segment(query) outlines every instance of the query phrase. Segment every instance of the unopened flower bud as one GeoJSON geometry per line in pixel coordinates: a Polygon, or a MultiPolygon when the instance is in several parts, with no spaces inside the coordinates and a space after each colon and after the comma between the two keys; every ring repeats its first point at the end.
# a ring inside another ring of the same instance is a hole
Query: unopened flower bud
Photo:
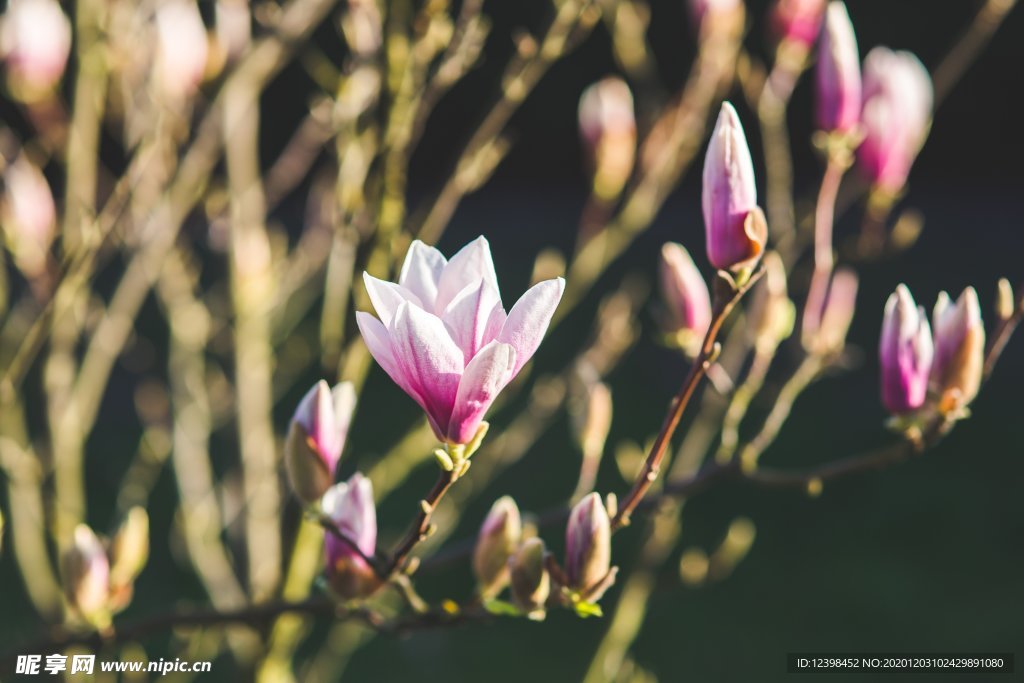
{"type": "Polygon", "coordinates": [[[526,540],[509,560],[510,584],[513,601],[524,612],[543,615],[544,606],[550,594],[550,577],[545,565],[545,546],[540,538],[534,537],[526,540]]]}
{"type": "Polygon", "coordinates": [[[688,354],[696,355],[704,339],[711,321],[712,313],[710,297],[706,283],[686,249],[680,244],[671,242],[663,245],[659,267],[661,291],[666,310],[665,329],[688,354]]]}
{"type": "Polygon", "coordinates": [[[925,311],[916,305],[908,288],[901,284],[886,302],[879,347],[882,401],[889,412],[895,415],[902,415],[920,408],[925,400],[934,351],[931,331],[925,311]]]}
{"type": "Polygon", "coordinates": [[[109,597],[109,562],[103,543],[87,525],[79,524],[74,531],[71,544],[64,550],[62,558],[62,571],[65,594],[70,605],[84,620],[97,627],[105,627],[109,619],[108,601],[109,597]]]}
{"type": "Polygon", "coordinates": [[[292,419],[285,447],[285,461],[290,483],[297,497],[308,504],[320,498],[333,482],[338,461],[345,443],[356,401],[353,385],[347,382],[340,383],[331,390],[325,381],[321,380],[308,392],[299,404],[292,419]]]}
{"type": "Polygon", "coordinates": [[[899,194],[906,182],[911,166],[924,142],[929,129],[933,102],[933,89],[928,71],[914,55],[908,52],[895,52],[883,47],[876,47],[866,55],[863,67],[863,99],[861,119],[865,137],[857,150],[858,167],[876,189],[890,195],[899,194]]]}
{"type": "Polygon", "coordinates": [[[156,13],[157,54],[156,59],[156,81],[164,98],[170,103],[177,105],[194,94],[202,82],[205,74],[208,54],[208,36],[197,6],[192,0],[168,0],[158,6],[156,13]]]}
{"type": "Polygon", "coordinates": [[[0,28],[0,51],[5,59],[9,85],[13,93],[23,101],[34,102],[50,95],[58,84],[63,74],[71,46],[71,26],[59,3],[54,0],[10,0],[0,28]]]}
{"type": "Polygon", "coordinates": [[[773,31],[780,41],[790,41],[806,47],[811,46],[818,37],[827,0],[777,0],[771,11],[771,22],[773,31]]]}
{"type": "Polygon", "coordinates": [[[858,282],[857,274],[850,268],[840,268],[834,272],[823,304],[819,308],[809,298],[806,304],[803,317],[802,332],[802,343],[808,351],[824,355],[840,351],[843,347],[855,310],[858,282]]]}
{"type": "Polygon", "coordinates": [[[818,49],[818,61],[816,74],[817,94],[817,124],[819,129],[830,133],[847,134],[859,124],[861,101],[861,85],[859,55],[854,30],[844,3],[835,0],[829,3],[818,49]]]}
{"type": "Polygon", "coordinates": [[[632,173],[636,150],[636,131],[633,98],[628,85],[619,78],[608,77],[590,86],[582,94],[578,109],[580,134],[592,167],[594,193],[603,200],[610,201],[619,195],[632,173]]]}
{"type": "Polygon", "coordinates": [[[569,587],[583,593],[599,585],[609,572],[611,557],[610,526],[608,515],[600,496],[596,493],[591,493],[578,502],[571,511],[566,532],[566,548],[565,571],[569,587]]]}
{"type": "Polygon", "coordinates": [[[498,594],[508,582],[508,561],[519,544],[522,532],[522,527],[519,510],[514,500],[508,496],[504,496],[494,503],[480,529],[473,557],[473,567],[481,596],[487,598],[498,594]]]}
{"type": "Polygon", "coordinates": [[[335,527],[338,534],[328,530],[325,536],[326,573],[328,582],[334,592],[340,597],[347,600],[367,597],[381,587],[381,581],[367,559],[374,557],[376,550],[377,526],[371,481],[356,472],[348,481],[334,485],[324,495],[321,502],[322,511],[335,527]]]}
{"type": "Polygon", "coordinates": [[[766,254],[764,259],[765,275],[755,287],[751,301],[748,328],[751,340],[761,353],[770,353],[792,333],[795,316],[795,308],[788,296],[787,279],[784,265],[777,252],[771,251],[766,254]]]}
{"type": "Polygon", "coordinates": [[[935,351],[930,380],[934,391],[941,396],[940,408],[947,411],[965,406],[977,395],[981,383],[984,363],[985,332],[977,294],[973,287],[967,287],[954,305],[945,292],[941,292],[934,308],[932,321],[935,340],[935,351]]]}
{"type": "Polygon", "coordinates": [[[149,518],[144,508],[136,506],[131,508],[111,541],[110,556],[111,565],[110,574],[110,582],[113,587],[127,586],[133,582],[145,566],[149,553],[149,518]]]}
{"type": "Polygon", "coordinates": [[[726,101],[722,106],[707,150],[703,172],[702,204],[709,260],[715,268],[737,272],[751,268],[763,254],[767,237],[767,226],[763,214],[757,205],[756,187],[752,159],[736,110],[726,101]]]}
{"type": "Polygon", "coordinates": [[[56,231],[56,209],[50,187],[40,170],[22,154],[6,167],[3,175],[4,189],[0,205],[0,219],[8,246],[14,256],[17,266],[27,277],[32,278],[42,273],[46,264],[47,255],[56,231]]]}

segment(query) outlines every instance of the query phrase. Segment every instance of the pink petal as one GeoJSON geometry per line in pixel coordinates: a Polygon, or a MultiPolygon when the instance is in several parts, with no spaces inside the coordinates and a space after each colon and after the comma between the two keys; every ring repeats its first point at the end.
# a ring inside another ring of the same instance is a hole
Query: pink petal
{"type": "MultiPolygon", "coordinates": [[[[409,375],[395,357],[389,332],[380,321],[370,314],[365,312],[356,312],[357,324],[364,340],[372,356],[393,381],[425,410],[427,410],[427,403],[421,394],[418,379],[409,375]]],[[[432,420],[432,427],[437,435],[443,433],[432,420]]]]}
{"type": "Polygon", "coordinates": [[[404,302],[398,309],[389,331],[396,362],[422,398],[421,405],[433,421],[432,426],[448,425],[457,392],[460,378],[465,367],[464,355],[448,333],[441,319],[415,306],[404,302]]]}
{"type": "Polygon", "coordinates": [[[475,435],[483,417],[499,393],[514,375],[517,354],[514,348],[509,344],[491,341],[468,364],[459,384],[454,408],[448,428],[448,439],[455,443],[468,443],[475,435]]]}
{"type": "Polygon", "coordinates": [[[364,272],[363,277],[367,292],[378,316],[386,327],[389,327],[397,309],[403,302],[409,302],[421,307],[422,303],[416,295],[397,284],[378,279],[364,272]]]}
{"type": "Polygon", "coordinates": [[[462,350],[466,359],[471,359],[483,345],[492,340],[500,329],[500,322],[496,328],[491,324],[499,318],[503,324],[504,311],[498,291],[485,280],[480,280],[478,284],[467,285],[449,304],[444,311],[442,318],[451,336],[462,350]]]}
{"type": "Polygon", "coordinates": [[[528,362],[540,344],[564,290],[564,281],[561,277],[539,283],[528,290],[512,308],[497,338],[501,342],[511,344],[516,350],[515,366],[513,376],[528,362]]]}
{"type": "Polygon", "coordinates": [[[439,280],[448,262],[442,254],[435,248],[426,245],[419,240],[415,240],[410,246],[401,270],[398,282],[401,286],[418,297],[428,311],[437,312],[435,306],[437,297],[439,280]]]}
{"type": "Polygon", "coordinates": [[[435,307],[435,311],[443,311],[454,298],[468,285],[478,283],[481,279],[486,280],[498,291],[497,279],[487,239],[481,236],[461,249],[447,264],[439,280],[438,291],[435,307]]]}

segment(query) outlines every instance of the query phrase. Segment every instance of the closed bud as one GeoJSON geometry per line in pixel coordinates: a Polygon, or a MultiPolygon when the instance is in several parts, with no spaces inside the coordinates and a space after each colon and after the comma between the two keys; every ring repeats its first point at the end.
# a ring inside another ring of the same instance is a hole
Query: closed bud
{"type": "Polygon", "coordinates": [[[582,94],[578,109],[580,134],[592,167],[594,193],[603,200],[610,201],[619,195],[632,173],[636,150],[636,129],[633,98],[628,85],[620,78],[608,77],[590,86],[582,94]]]}
{"type": "Polygon", "coordinates": [[[715,268],[737,272],[751,269],[764,252],[767,235],[767,226],[762,212],[757,206],[756,187],[752,159],[736,110],[726,101],[722,106],[707,150],[703,172],[702,204],[709,260],[715,268]]]}
{"type": "Polygon", "coordinates": [[[71,24],[56,0],[10,0],[0,26],[0,51],[6,61],[8,85],[15,96],[24,102],[35,102],[52,95],[64,72],[71,46],[71,24]]]}
{"type": "Polygon", "coordinates": [[[374,569],[367,560],[375,556],[377,535],[376,515],[371,482],[358,472],[347,481],[334,485],[324,494],[321,502],[322,512],[333,524],[338,533],[328,530],[325,537],[326,574],[329,585],[339,597],[348,600],[367,597],[381,587],[381,582],[374,569]]]}
{"type": "Polygon", "coordinates": [[[844,3],[835,0],[829,3],[819,45],[816,77],[817,91],[817,124],[819,129],[830,133],[849,134],[859,123],[861,102],[861,81],[858,49],[854,30],[844,3]]]}
{"type": "Polygon", "coordinates": [[[351,383],[343,382],[330,389],[325,381],[321,380],[309,390],[299,404],[292,419],[285,447],[285,463],[292,488],[298,498],[307,503],[313,502],[320,498],[333,482],[338,461],[345,443],[356,402],[354,387],[351,383]]]}
{"type": "Polygon", "coordinates": [[[659,279],[666,313],[664,324],[666,330],[688,354],[694,355],[698,353],[711,322],[712,312],[709,292],[705,281],[686,249],[678,243],[670,242],[663,245],[659,267],[659,279]]]}
{"type": "Polygon", "coordinates": [[[879,347],[882,401],[888,411],[895,415],[903,415],[921,407],[925,400],[934,351],[931,330],[924,310],[918,307],[906,286],[901,284],[889,298],[885,307],[879,347]]]}
{"type": "Polygon", "coordinates": [[[773,31],[780,41],[795,43],[801,45],[806,49],[813,44],[818,37],[822,23],[822,17],[825,11],[826,0],[777,0],[771,11],[771,22],[773,31]]]}
{"type": "Polygon", "coordinates": [[[550,594],[550,577],[545,565],[545,546],[540,538],[534,537],[526,540],[509,560],[510,585],[513,601],[522,611],[538,616],[543,616],[545,604],[550,594]]]}
{"type": "Polygon", "coordinates": [[[519,510],[514,500],[507,495],[494,502],[479,532],[473,556],[473,567],[481,596],[487,598],[497,595],[508,582],[508,561],[519,544],[522,532],[522,527],[519,510]]]}
{"type": "Polygon", "coordinates": [[[57,214],[52,192],[42,171],[21,154],[5,170],[3,176],[3,194],[0,200],[0,220],[6,241],[18,267],[28,278],[34,278],[44,272],[48,253],[56,231],[57,214]]]}
{"type": "Polygon", "coordinates": [[[149,520],[147,512],[141,507],[136,506],[130,510],[111,541],[110,558],[111,563],[110,582],[115,588],[130,585],[144,568],[149,554],[149,520]]]}
{"type": "Polygon", "coordinates": [[[883,47],[876,47],[866,55],[863,67],[863,101],[861,115],[864,137],[857,150],[858,167],[876,190],[889,195],[897,195],[905,185],[911,167],[926,138],[930,125],[933,102],[933,89],[928,71],[914,55],[908,52],[895,52],[883,47]]]}
{"type": "Polygon", "coordinates": [[[62,557],[62,575],[66,597],[70,605],[83,620],[98,628],[105,628],[109,623],[109,562],[103,543],[87,525],[79,524],[74,531],[71,544],[64,550],[62,557]]]}
{"type": "Polygon", "coordinates": [[[850,268],[840,268],[834,272],[823,304],[819,308],[808,298],[803,316],[802,343],[809,352],[826,355],[840,351],[843,347],[855,311],[858,282],[857,274],[850,268]]]}
{"type": "Polygon", "coordinates": [[[783,261],[775,251],[767,252],[764,260],[765,274],[760,283],[755,286],[751,301],[748,328],[751,340],[761,353],[770,353],[793,332],[795,313],[794,305],[788,296],[787,278],[783,261]]]}
{"type": "Polygon", "coordinates": [[[208,35],[197,6],[193,0],[168,0],[159,5],[156,12],[156,37],[157,41],[156,70],[156,82],[162,95],[169,104],[179,105],[197,91],[204,78],[208,55],[208,35]]]}
{"type": "Polygon", "coordinates": [[[1005,321],[1009,319],[1013,316],[1015,308],[1014,292],[1009,280],[1005,278],[1001,278],[997,284],[997,293],[995,305],[996,314],[1000,321],[1005,321]]]}
{"type": "Polygon", "coordinates": [[[566,548],[565,571],[569,587],[584,594],[601,583],[609,573],[611,557],[610,524],[606,509],[598,493],[590,493],[576,504],[570,514],[566,532],[566,548]]]}
{"type": "Polygon", "coordinates": [[[940,397],[940,408],[945,412],[965,407],[977,394],[981,384],[984,362],[985,332],[981,316],[978,296],[973,287],[967,287],[954,305],[945,292],[941,292],[934,308],[932,321],[935,340],[935,351],[930,380],[933,389],[940,397]]]}

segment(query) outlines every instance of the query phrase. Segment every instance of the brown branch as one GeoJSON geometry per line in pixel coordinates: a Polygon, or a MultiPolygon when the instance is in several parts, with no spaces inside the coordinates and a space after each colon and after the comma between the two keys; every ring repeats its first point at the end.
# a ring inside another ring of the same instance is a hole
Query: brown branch
{"type": "Polygon", "coordinates": [[[454,469],[450,471],[442,470],[438,479],[429,493],[420,503],[420,511],[411,529],[396,548],[383,573],[384,577],[390,577],[402,568],[415,546],[430,535],[430,524],[432,515],[440,501],[459,476],[458,471],[454,469]]]}

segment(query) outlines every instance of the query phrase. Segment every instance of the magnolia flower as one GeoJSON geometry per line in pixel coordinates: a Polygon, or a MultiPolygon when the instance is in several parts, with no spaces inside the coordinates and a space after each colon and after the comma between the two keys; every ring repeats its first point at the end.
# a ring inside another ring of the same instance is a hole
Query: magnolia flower
{"type": "Polygon", "coordinates": [[[352,383],[343,382],[330,389],[325,381],[321,380],[309,390],[299,404],[292,419],[285,447],[285,462],[291,485],[297,496],[307,503],[318,500],[333,483],[337,464],[346,440],[356,402],[355,392],[352,383]]]}
{"type": "Polygon", "coordinates": [[[50,187],[41,171],[21,154],[3,172],[4,192],[0,204],[0,216],[7,241],[19,268],[29,277],[34,277],[42,272],[46,262],[47,254],[56,232],[57,213],[50,187]]]}
{"type": "Polygon", "coordinates": [[[756,190],[752,159],[736,110],[726,101],[722,106],[707,150],[703,172],[702,206],[706,232],[708,258],[716,269],[741,271],[753,266],[763,253],[767,237],[767,229],[762,212],[757,206],[756,190]]]}
{"type": "Polygon", "coordinates": [[[918,308],[908,288],[901,283],[886,303],[879,347],[881,374],[881,391],[883,403],[889,412],[898,415],[909,413],[921,407],[925,400],[934,351],[931,331],[923,308],[918,308]]]}
{"type": "Polygon", "coordinates": [[[632,172],[636,149],[636,128],[632,95],[627,84],[619,78],[608,77],[590,86],[583,92],[579,103],[578,112],[580,134],[592,164],[594,192],[602,198],[610,200],[618,196],[632,172]]]}
{"type": "Polygon", "coordinates": [[[502,304],[488,242],[480,236],[447,261],[439,251],[416,240],[411,246],[396,285],[364,274],[364,281],[379,320],[364,312],[357,312],[357,323],[370,352],[391,378],[423,408],[436,437],[452,445],[467,445],[476,435],[486,412],[499,393],[533,356],[541,341],[564,289],[563,278],[544,281],[530,288],[507,314],[502,304]]]}
{"type": "Polygon", "coordinates": [[[110,596],[109,581],[110,564],[104,546],[94,532],[86,524],[79,524],[74,531],[71,543],[64,551],[62,557],[62,575],[65,594],[70,605],[83,619],[92,624],[101,626],[110,619],[108,602],[110,596]]]}
{"type": "Polygon", "coordinates": [[[811,46],[818,37],[825,8],[826,0],[778,0],[773,7],[771,18],[772,28],[781,41],[792,41],[805,46],[811,46]]]}
{"type": "Polygon", "coordinates": [[[167,100],[177,103],[193,95],[202,82],[206,68],[208,53],[208,41],[206,29],[196,4],[190,0],[168,0],[160,4],[156,12],[157,45],[156,78],[162,93],[167,100]]]}
{"type": "Polygon", "coordinates": [[[508,496],[504,496],[494,503],[483,523],[479,532],[473,556],[473,569],[479,585],[481,595],[488,597],[495,595],[508,583],[508,561],[519,544],[522,531],[520,512],[514,500],[508,496]]]}
{"type": "Polygon", "coordinates": [[[678,339],[682,347],[693,354],[697,352],[710,325],[712,316],[711,302],[707,286],[703,278],[686,249],[681,244],[669,242],[662,246],[659,268],[660,284],[667,315],[666,323],[667,331],[678,339]]]}
{"type": "Polygon", "coordinates": [[[861,97],[861,85],[858,49],[854,30],[844,3],[835,1],[829,3],[819,46],[817,72],[817,126],[823,131],[842,134],[848,133],[857,126],[860,117],[861,97]]]}
{"type": "Polygon", "coordinates": [[[59,3],[54,0],[10,0],[0,28],[0,50],[6,59],[8,74],[15,89],[30,99],[36,99],[43,94],[52,91],[62,77],[71,47],[71,26],[59,3]]]}
{"type": "Polygon", "coordinates": [[[380,587],[381,583],[375,572],[366,559],[374,557],[376,551],[377,525],[371,482],[357,471],[347,482],[338,483],[327,490],[321,501],[322,512],[335,526],[340,535],[328,531],[325,536],[326,576],[331,587],[341,598],[350,599],[366,597],[380,587]]]}
{"type": "Polygon", "coordinates": [[[571,511],[566,531],[566,549],[565,572],[569,587],[586,593],[600,585],[609,574],[611,556],[610,523],[606,509],[598,493],[590,493],[576,504],[571,511]]]}
{"type": "Polygon", "coordinates": [[[908,52],[895,52],[883,47],[875,47],[865,58],[863,69],[863,102],[861,116],[865,137],[857,151],[858,165],[865,176],[878,188],[890,194],[897,194],[906,183],[910,168],[926,138],[930,124],[933,96],[932,84],[927,70],[915,56],[908,52]]]}
{"type": "Polygon", "coordinates": [[[954,408],[964,406],[976,396],[981,384],[984,362],[985,333],[977,294],[973,287],[967,287],[954,304],[946,292],[941,292],[934,307],[932,320],[935,343],[935,351],[931,374],[931,386],[943,399],[944,407],[954,408]]]}

